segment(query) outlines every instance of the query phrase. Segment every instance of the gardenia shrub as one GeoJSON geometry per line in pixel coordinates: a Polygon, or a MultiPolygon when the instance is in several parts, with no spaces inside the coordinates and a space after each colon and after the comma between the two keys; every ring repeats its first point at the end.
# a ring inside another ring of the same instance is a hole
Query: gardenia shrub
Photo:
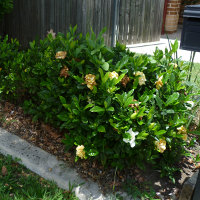
{"type": "MultiPolygon", "coordinates": [[[[13,99],[20,99],[26,112],[33,115],[33,119],[40,119],[54,126],[66,131],[64,142],[67,150],[76,148],[76,159],[87,159],[93,157],[101,161],[103,165],[111,165],[120,169],[136,163],[141,169],[146,163],[150,163],[168,173],[168,167],[173,165],[185,151],[184,147],[188,141],[186,124],[191,114],[190,108],[194,106],[190,92],[192,88],[185,80],[188,73],[188,66],[181,61],[172,59],[172,55],[177,51],[178,45],[177,40],[170,51],[166,49],[164,54],[160,49],[155,50],[154,56],[138,55],[127,50],[125,46],[118,43],[113,49],[105,46],[101,33],[96,39],[94,34],[84,36],[76,34],[76,27],[71,29],[66,35],[60,33],[54,38],[49,34],[47,38],[38,42],[34,41],[30,43],[30,47],[26,52],[21,52],[12,59],[20,61],[20,65],[9,63],[9,71],[7,67],[9,60],[1,63],[0,81],[2,98],[13,99]],[[10,82],[11,73],[14,78],[13,83],[15,90],[7,87],[10,82]]],[[[6,41],[0,42],[5,45],[6,41]]]]}

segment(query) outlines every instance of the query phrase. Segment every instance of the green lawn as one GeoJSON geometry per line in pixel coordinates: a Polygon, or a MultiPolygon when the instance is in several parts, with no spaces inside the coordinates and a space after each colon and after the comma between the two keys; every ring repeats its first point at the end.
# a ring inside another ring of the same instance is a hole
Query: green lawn
{"type": "Polygon", "coordinates": [[[59,188],[53,183],[45,180],[32,172],[23,166],[14,161],[13,160],[11,156],[6,157],[0,154],[0,200],[78,200],[78,199],[74,194],[72,191],[69,191],[63,190],[59,188]]]}
{"type": "Polygon", "coordinates": [[[200,88],[200,63],[194,63],[194,66],[193,67],[191,80],[194,81],[195,81],[195,82],[200,88]]]}

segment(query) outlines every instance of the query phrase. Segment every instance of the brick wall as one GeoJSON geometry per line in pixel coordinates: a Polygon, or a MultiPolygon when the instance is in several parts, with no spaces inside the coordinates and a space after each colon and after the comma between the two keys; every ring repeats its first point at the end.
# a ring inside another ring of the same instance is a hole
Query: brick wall
{"type": "Polygon", "coordinates": [[[167,9],[166,19],[165,24],[165,32],[168,33],[172,33],[177,31],[178,23],[179,19],[179,15],[180,11],[181,0],[168,0],[167,9]]]}

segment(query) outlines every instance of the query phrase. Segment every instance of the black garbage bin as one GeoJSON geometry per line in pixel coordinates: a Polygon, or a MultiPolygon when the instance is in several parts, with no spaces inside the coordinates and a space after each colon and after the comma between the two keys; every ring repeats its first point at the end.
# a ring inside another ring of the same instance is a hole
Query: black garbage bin
{"type": "Polygon", "coordinates": [[[184,18],[183,22],[183,26],[181,38],[180,48],[186,50],[195,51],[200,52],[200,5],[193,5],[189,6],[186,6],[183,16],[184,18]]]}

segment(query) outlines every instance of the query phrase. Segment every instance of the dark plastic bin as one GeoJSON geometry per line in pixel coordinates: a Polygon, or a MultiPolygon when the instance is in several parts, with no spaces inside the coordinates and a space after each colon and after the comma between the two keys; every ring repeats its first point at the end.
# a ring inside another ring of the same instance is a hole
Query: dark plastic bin
{"type": "Polygon", "coordinates": [[[186,6],[183,16],[184,18],[183,22],[183,26],[181,38],[180,48],[186,50],[195,51],[200,52],[200,5],[193,5],[189,6],[186,6]]]}

